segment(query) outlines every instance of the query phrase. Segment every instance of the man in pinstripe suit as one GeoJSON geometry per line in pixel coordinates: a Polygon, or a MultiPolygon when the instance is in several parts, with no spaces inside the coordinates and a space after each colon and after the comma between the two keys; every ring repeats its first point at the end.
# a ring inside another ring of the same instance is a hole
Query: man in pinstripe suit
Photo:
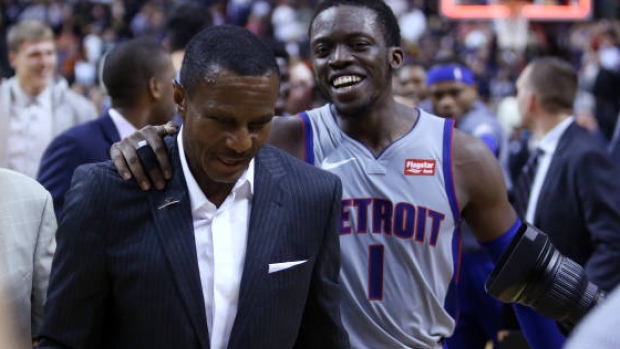
{"type": "Polygon", "coordinates": [[[80,167],[76,170],[57,237],[58,247],[52,268],[46,319],[42,332],[42,347],[104,348],[346,348],[350,343],[340,321],[339,253],[338,228],[342,190],[338,177],[305,164],[273,147],[265,145],[278,92],[279,75],[272,51],[244,28],[218,25],[202,32],[189,44],[178,82],[174,82],[175,100],[184,124],[178,136],[165,141],[176,169],[165,190],[144,192],[132,183],[119,178],[111,162],[80,167]]]}

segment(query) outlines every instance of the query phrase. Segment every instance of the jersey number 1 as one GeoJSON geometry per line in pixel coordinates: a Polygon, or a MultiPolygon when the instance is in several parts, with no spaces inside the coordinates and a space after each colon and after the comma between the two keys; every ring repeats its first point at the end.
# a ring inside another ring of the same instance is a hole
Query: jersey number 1
{"type": "Polygon", "coordinates": [[[369,300],[382,300],[383,296],[383,284],[384,262],[384,245],[370,245],[369,248],[368,280],[368,296],[369,300]]]}

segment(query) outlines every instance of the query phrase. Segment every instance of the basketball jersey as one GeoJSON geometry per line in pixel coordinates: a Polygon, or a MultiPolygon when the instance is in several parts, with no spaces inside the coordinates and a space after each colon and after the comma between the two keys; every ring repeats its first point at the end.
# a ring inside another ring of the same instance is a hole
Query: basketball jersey
{"type": "Polygon", "coordinates": [[[455,194],[452,164],[452,147],[453,121],[442,119],[422,111],[415,125],[405,136],[394,142],[376,157],[367,147],[343,133],[339,127],[329,105],[299,114],[304,124],[305,156],[307,161],[339,176],[343,184],[343,194],[340,225],[341,267],[340,281],[345,289],[342,305],[342,319],[350,337],[352,348],[441,348],[443,338],[450,336],[454,328],[454,321],[447,304],[458,271],[459,236],[456,229],[460,216],[455,194]]]}

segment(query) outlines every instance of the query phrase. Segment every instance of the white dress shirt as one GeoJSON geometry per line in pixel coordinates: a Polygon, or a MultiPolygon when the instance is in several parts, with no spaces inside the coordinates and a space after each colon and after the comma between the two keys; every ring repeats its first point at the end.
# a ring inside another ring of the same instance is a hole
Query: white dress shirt
{"type": "Polygon", "coordinates": [[[108,112],[118,132],[121,139],[125,138],[133,134],[137,129],[123,116],[114,108],[109,108],[108,112]]]}
{"type": "Polygon", "coordinates": [[[558,124],[541,139],[537,147],[541,149],[543,153],[538,160],[538,168],[532,184],[526,215],[526,220],[533,225],[537,206],[538,199],[552,160],[560,139],[566,130],[574,120],[573,117],[569,117],[558,124]]]}
{"type": "Polygon", "coordinates": [[[35,179],[43,153],[52,140],[54,135],[52,115],[52,99],[50,87],[45,89],[36,97],[29,96],[20,87],[17,79],[10,80],[11,100],[8,139],[7,146],[8,168],[23,173],[35,179]]]}
{"type": "Polygon", "coordinates": [[[218,208],[208,200],[198,185],[188,166],[183,147],[183,127],[181,127],[177,140],[182,168],[188,189],[192,213],[199,271],[206,310],[208,328],[211,348],[216,349],[223,349],[227,347],[233,325],[236,317],[240,286],[245,258],[249,220],[253,190],[254,170],[254,159],[250,163],[248,169],[242,174],[225,200],[218,208]]]}

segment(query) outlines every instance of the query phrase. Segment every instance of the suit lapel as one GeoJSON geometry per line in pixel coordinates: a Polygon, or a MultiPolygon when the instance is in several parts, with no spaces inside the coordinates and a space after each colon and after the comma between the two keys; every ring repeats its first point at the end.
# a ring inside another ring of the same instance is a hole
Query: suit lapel
{"type": "Polygon", "coordinates": [[[543,202],[548,198],[553,198],[555,197],[554,193],[549,192],[552,182],[558,180],[558,176],[553,174],[558,174],[565,163],[565,158],[568,154],[571,143],[575,133],[579,130],[579,126],[573,121],[561,136],[548,169],[539,194],[536,211],[534,215],[534,220],[533,224],[535,225],[539,224],[538,219],[539,215],[544,208],[548,206],[543,202]]]}
{"type": "Polygon", "coordinates": [[[279,181],[286,174],[281,160],[275,152],[267,146],[256,156],[255,167],[255,186],[248,232],[246,254],[242,279],[240,287],[238,309],[237,314],[230,338],[229,347],[234,348],[239,337],[238,332],[250,326],[252,322],[257,321],[252,315],[252,309],[265,299],[259,298],[253,290],[260,284],[261,278],[268,273],[268,265],[270,261],[271,252],[277,244],[282,243],[278,238],[279,231],[284,227],[280,218],[284,197],[279,181]]]}
{"type": "Polygon", "coordinates": [[[173,177],[167,184],[166,189],[162,191],[151,190],[149,199],[156,229],[156,233],[169,265],[180,296],[203,348],[209,348],[208,330],[203,293],[201,286],[198,266],[192,217],[189,198],[176,144],[176,136],[166,141],[173,165],[173,177]]]}

